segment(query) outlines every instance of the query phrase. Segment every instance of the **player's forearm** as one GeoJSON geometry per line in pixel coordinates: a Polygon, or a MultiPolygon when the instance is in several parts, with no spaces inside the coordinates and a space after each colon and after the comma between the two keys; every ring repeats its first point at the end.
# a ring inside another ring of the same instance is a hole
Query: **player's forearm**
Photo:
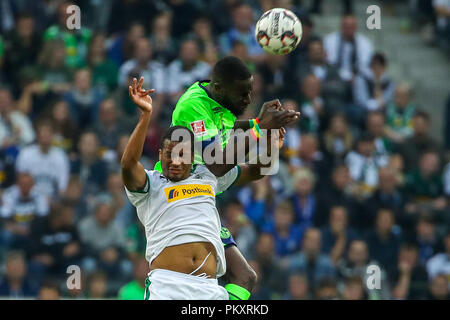
{"type": "Polygon", "coordinates": [[[239,129],[246,130],[250,129],[250,124],[249,120],[239,120],[235,121],[235,124],[233,129],[235,130],[239,129]]]}
{"type": "MultiPolygon", "coordinates": [[[[230,138],[229,141],[223,150],[219,150],[217,155],[215,155],[214,159],[221,159],[220,163],[208,163],[208,161],[205,161],[206,165],[211,172],[218,177],[222,176],[225,174],[239,163],[245,162],[245,157],[248,153],[250,149],[256,146],[256,140],[251,138],[245,138],[246,132],[245,134],[243,130],[239,133],[233,133],[230,138]]],[[[204,157],[204,161],[205,159],[205,154],[204,157]]]]}
{"type": "Polygon", "coordinates": [[[126,168],[133,167],[141,158],[147,132],[151,117],[151,112],[142,112],[137,125],[134,130],[128,142],[123,155],[121,162],[122,168],[126,168]]]}

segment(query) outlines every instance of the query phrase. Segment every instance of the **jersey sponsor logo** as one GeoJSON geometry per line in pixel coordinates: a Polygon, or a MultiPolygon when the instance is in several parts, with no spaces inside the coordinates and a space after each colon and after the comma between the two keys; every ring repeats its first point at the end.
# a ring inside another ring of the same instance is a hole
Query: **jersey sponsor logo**
{"type": "Polygon", "coordinates": [[[164,189],[167,199],[169,203],[175,201],[183,199],[190,198],[198,196],[208,196],[215,197],[214,193],[210,185],[192,184],[185,185],[181,185],[173,187],[168,187],[164,189]]]}
{"type": "Polygon", "coordinates": [[[203,136],[207,134],[207,131],[205,125],[204,120],[199,120],[190,123],[191,128],[195,136],[203,136]]]}

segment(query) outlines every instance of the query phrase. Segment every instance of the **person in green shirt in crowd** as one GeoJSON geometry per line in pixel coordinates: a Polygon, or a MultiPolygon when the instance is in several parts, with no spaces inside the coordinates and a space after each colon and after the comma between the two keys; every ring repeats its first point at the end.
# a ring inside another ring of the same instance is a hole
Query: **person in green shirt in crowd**
{"type": "Polygon", "coordinates": [[[143,257],[136,258],[134,262],[134,279],[130,282],[126,284],[119,290],[118,297],[121,300],[143,300],[145,293],[145,287],[144,285],[146,280],[147,274],[149,271],[149,266],[147,260],[143,257]]]}
{"type": "MultiPolygon", "coordinates": [[[[237,164],[237,159],[238,148],[228,145],[229,140],[237,138],[237,133],[233,133],[233,130],[241,129],[253,132],[257,129],[279,129],[293,122],[298,120],[300,113],[283,109],[278,99],[264,103],[257,118],[248,120],[237,120],[244,112],[251,100],[253,77],[247,66],[238,57],[228,56],[218,61],[213,68],[210,80],[199,81],[190,86],[178,101],[172,115],[172,126],[184,126],[193,132],[196,140],[200,142],[203,151],[211,144],[219,143],[222,148],[214,158],[222,159],[221,163],[212,163],[204,162],[203,155],[196,151],[193,163],[204,163],[215,176],[222,176],[237,164]],[[227,156],[230,152],[233,156],[233,161],[228,161],[232,157],[227,156]]],[[[225,278],[228,283],[225,287],[229,293],[230,300],[248,300],[252,289],[256,281],[256,274],[247,262],[237,247],[229,231],[223,226],[221,236],[225,249],[227,268],[225,278]]],[[[247,141],[245,147],[245,154],[247,154],[255,141],[247,141]]],[[[155,170],[162,171],[160,161],[155,166],[155,170]]]]}
{"type": "Polygon", "coordinates": [[[70,30],[67,26],[68,21],[72,21],[71,14],[67,13],[67,8],[75,3],[70,2],[62,2],[58,8],[58,16],[59,24],[51,25],[44,33],[43,38],[45,42],[56,39],[62,39],[64,42],[66,50],[66,66],[72,68],[78,68],[85,65],[85,59],[87,55],[88,47],[92,37],[92,33],[90,29],[84,28],[70,30]]]}
{"type": "Polygon", "coordinates": [[[396,87],[394,99],[386,108],[386,133],[390,139],[397,143],[400,143],[413,134],[412,119],[416,110],[416,106],[410,102],[410,87],[406,84],[400,84],[396,87]]]}

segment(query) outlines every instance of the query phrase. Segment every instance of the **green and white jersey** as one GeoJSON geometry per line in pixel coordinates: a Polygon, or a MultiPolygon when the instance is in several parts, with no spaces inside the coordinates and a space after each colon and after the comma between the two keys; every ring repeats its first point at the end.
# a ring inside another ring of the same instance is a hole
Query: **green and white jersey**
{"type": "Polygon", "coordinates": [[[218,178],[203,165],[196,165],[187,179],[175,183],[169,180],[156,170],[146,171],[147,177],[147,182],[143,191],[133,192],[125,188],[128,197],[131,203],[136,207],[139,220],[144,226],[147,240],[146,257],[150,264],[166,247],[191,242],[209,242],[213,244],[217,253],[217,278],[226,273],[224,246],[221,240],[221,222],[216,206],[215,195],[229,188],[240,176],[240,167],[236,166],[223,176],[218,178]]]}
{"type": "MultiPolygon", "coordinates": [[[[224,107],[210,97],[205,87],[210,83],[207,80],[196,82],[188,88],[186,92],[182,95],[177,103],[174,111],[172,115],[172,126],[181,125],[191,130],[198,141],[202,141],[202,149],[211,143],[219,142],[224,148],[230,136],[237,117],[224,107]]],[[[203,163],[201,155],[196,153],[194,163],[203,163]]]]}

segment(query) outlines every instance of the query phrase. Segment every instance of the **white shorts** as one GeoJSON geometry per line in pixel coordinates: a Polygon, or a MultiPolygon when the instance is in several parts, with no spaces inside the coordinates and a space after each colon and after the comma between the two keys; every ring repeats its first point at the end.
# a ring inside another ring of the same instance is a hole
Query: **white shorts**
{"type": "Polygon", "coordinates": [[[144,300],[229,300],[228,292],[223,287],[218,284],[218,280],[214,278],[207,278],[181,273],[163,269],[155,269],[150,272],[146,280],[146,286],[144,300]]]}

